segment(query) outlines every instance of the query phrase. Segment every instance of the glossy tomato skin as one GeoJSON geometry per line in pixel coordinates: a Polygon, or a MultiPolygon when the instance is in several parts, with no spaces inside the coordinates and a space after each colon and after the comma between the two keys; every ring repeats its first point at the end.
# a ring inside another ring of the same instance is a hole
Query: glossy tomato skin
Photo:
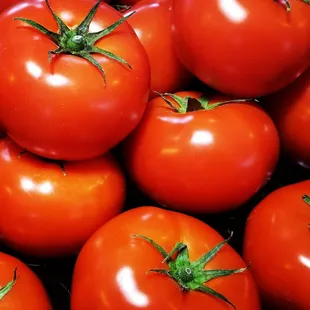
{"type": "Polygon", "coordinates": [[[310,267],[309,263],[310,251],[309,245],[310,239],[310,235],[308,226],[310,222],[310,207],[302,199],[302,195],[309,195],[310,181],[305,181],[284,187],[283,187],[272,193],[259,203],[249,216],[247,220],[244,243],[244,257],[247,262],[251,261],[251,270],[256,281],[260,289],[262,296],[271,307],[271,309],[282,310],[306,310],[310,309],[309,283],[310,277],[310,267]]]}
{"type": "Polygon", "coordinates": [[[272,117],[277,127],[283,149],[294,161],[305,167],[310,168],[310,106],[310,69],[309,69],[293,83],[281,91],[274,94],[265,99],[265,107],[272,117]]]}
{"type": "MultiPolygon", "coordinates": [[[[182,114],[174,112],[162,98],[156,98],[150,101],[145,114],[141,123],[125,143],[125,150],[127,166],[131,176],[141,189],[157,202],[169,208],[192,213],[209,213],[226,211],[236,208],[244,203],[260,189],[269,179],[277,162],[279,150],[279,143],[276,129],[270,117],[259,107],[251,103],[232,103],[221,106],[209,111],[203,110],[182,114]]],[[[183,97],[190,96],[197,99],[203,94],[194,92],[181,92],[177,95],[183,97]]],[[[222,101],[223,97],[214,97],[211,103],[222,101]]]]}
{"type": "MultiPolygon", "coordinates": [[[[123,58],[132,66],[132,70],[117,62],[101,56],[94,55],[106,72],[107,85],[98,69],[85,60],[71,55],[62,55],[55,57],[50,64],[47,57],[48,50],[55,50],[56,46],[50,39],[20,21],[13,20],[14,17],[25,17],[42,24],[53,31],[57,31],[57,26],[51,13],[43,1],[38,4],[30,1],[5,12],[0,18],[0,27],[6,30],[1,39],[0,57],[7,60],[1,67],[0,90],[0,108],[3,124],[9,136],[17,143],[28,150],[45,158],[68,160],[80,160],[96,157],[106,152],[124,138],[138,123],[144,111],[149,94],[150,77],[148,57],[133,30],[127,23],[122,24],[110,35],[100,40],[96,45],[123,58]]],[[[82,1],[50,0],[50,5],[69,27],[73,27],[80,23],[97,1],[93,0],[82,1]]],[[[121,18],[121,14],[107,4],[101,3],[90,28],[90,32],[98,31],[110,25],[121,18]]]]}
{"type": "Polygon", "coordinates": [[[53,162],[47,162],[29,153],[19,155],[22,150],[11,141],[3,138],[0,142],[0,166],[1,176],[0,198],[1,202],[0,211],[2,215],[0,219],[0,232],[4,242],[11,247],[28,255],[47,257],[69,255],[75,254],[95,231],[108,220],[120,213],[125,197],[125,183],[123,175],[119,167],[110,155],[84,162],[70,162],[64,164],[65,176],[60,166],[53,162]]]}
{"type": "MultiPolygon", "coordinates": [[[[184,241],[188,246],[191,260],[195,260],[224,239],[209,226],[194,218],[183,214],[152,207],[141,207],[126,212],[115,218],[98,230],[84,246],[77,260],[74,272],[71,299],[71,310],[100,309],[116,310],[120,309],[127,310],[139,309],[156,310],[180,309],[189,310],[207,309],[218,310],[227,310],[231,307],[215,298],[198,292],[192,292],[184,293],[172,279],[161,275],[147,274],[147,271],[153,268],[167,268],[166,264],[162,263],[163,258],[154,248],[143,240],[132,237],[132,234],[141,234],[152,239],[163,247],[166,251],[170,251],[177,242],[184,241]]],[[[244,273],[210,281],[208,285],[224,295],[240,310],[259,310],[260,306],[256,289],[250,273],[247,271],[244,273]]],[[[228,244],[207,265],[208,269],[229,268],[240,268],[245,266],[241,258],[228,244]]]]}
{"type": "Polygon", "coordinates": [[[218,0],[214,1],[199,0],[194,2],[189,0],[174,0],[173,13],[173,35],[177,54],[190,71],[206,84],[222,92],[240,97],[257,97],[266,95],[279,90],[295,80],[297,76],[307,69],[310,64],[310,39],[309,35],[310,21],[310,6],[301,0],[290,0],[291,11],[287,13],[285,5],[275,1],[268,1],[242,0],[235,2],[218,0]]]}
{"type": "Polygon", "coordinates": [[[29,267],[18,259],[5,253],[0,252],[0,284],[1,288],[10,282],[13,278],[13,273],[16,267],[17,269],[17,279],[15,284],[12,288],[0,301],[0,309],[29,310],[52,310],[52,306],[46,291],[39,279],[29,267]]]}
{"type": "MultiPolygon", "coordinates": [[[[149,57],[151,70],[151,90],[163,93],[166,92],[174,92],[185,88],[188,84],[190,80],[190,74],[181,63],[177,57],[173,45],[171,31],[171,22],[172,0],[141,0],[129,10],[124,13],[125,16],[135,11],[135,13],[128,21],[131,26],[132,26],[144,47],[149,57]]],[[[150,94],[154,97],[154,92],[150,94]]]]}

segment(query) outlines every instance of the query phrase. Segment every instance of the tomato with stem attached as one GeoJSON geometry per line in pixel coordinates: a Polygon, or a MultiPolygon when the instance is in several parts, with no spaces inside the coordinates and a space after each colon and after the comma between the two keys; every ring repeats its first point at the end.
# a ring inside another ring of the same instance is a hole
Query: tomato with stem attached
{"type": "Polygon", "coordinates": [[[256,206],[247,219],[244,241],[244,258],[247,262],[251,262],[251,271],[257,283],[264,301],[273,309],[278,310],[306,310],[310,309],[310,297],[309,293],[310,271],[310,264],[309,260],[310,254],[310,233],[309,229],[310,219],[310,181],[308,180],[280,188],[270,194],[256,206]]]}
{"type": "Polygon", "coordinates": [[[44,257],[52,257],[76,254],[91,235],[106,222],[121,212],[125,196],[125,182],[124,177],[117,163],[109,154],[89,161],[60,163],[44,160],[22,149],[7,138],[0,140],[0,165],[1,177],[0,198],[1,202],[0,207],[0,234],[3,242],[18,251],[28,255],[44,257]]]}
{"type": "Polygon", "coordinates": [[[174,94],[165,94],[149,102],[146,112],[140,124],[124,143],[125,158],[129,173],[132,178],[143,191],[160,204],[179,211],[194,213],[209,213],[227,211],[238,207],[248,200],[269,180],[278,160],[279,148],[279,140],[275,126],[270,117],[256,104],[250,101],[234,99],[220,95],[207,96],[197,92],[181,92],[174,94]]]}
{"type": "Polygon", "coordinates": [[[273,119],[277,127],[279,134],[283,150],[291,159],[304,167],[310,168],[310,110],[309,106],[310,102],[310,69],[309,69],[293,83],[284,89],[264,99],[265,107],[273,119]]]}
{"type": "Polygon", "coordinates": [[[29,267],[18,259],[10,255],[0,252],[0,309],[25,310],[52,310],[52,306],[46,291],[39,279],[29,267]]]}
{"type": "Polygon", "coordinates": [[[224,310],[234,309],[243,310],[260,310],[260,304],[255,284],[250,273],[241,258],[216,231],[206,224],[192,217],[183,214],[152,207],[139,207],[126,212],[116,217],[101,228],[88,240],[79,255],[74,270],[71,299],[71,310],[99,309],[122,310],[144,309],[149,310],[165,310],[172,309],[195,310],[201,309],[224,310]]]}
{"type": "Polygon", "coordinates": [[[0,58],[5,60],[0,70],[0,109],[1,121],[8,135],[18,144],[31,152],[47,158],[61,160],[82,160],[96,157],[106,152],[117,144],[132,131],[141,119],[149,96],[150,72],[148,56],[132,28],[126,21],[131,16],[124,17],[109,5],[99,1],[46,0],[44,1],[29,1],[22,5],[18,5],[0,16],[0,29],[5,29],[1,37],[0,58]]]}
{"type": "MultiPolygon", "coordinates": [[[[151,90],[159,92],[174,92],[184,88],[189,84],[191,76],[176,56],[172,42],[171,25],[171,18],[172,0],[141,0],[129,10],[125,11],[124,16],[136,12],[128,19],[128,23],[132,26],[144,47],[148,55],[151,69],[151,90]]],[[[150,94],[154,96],[154,91],[150,94]]]]}
{"type": "Polygon", "coordinates": [[[221,92],[240,97],[247,97],[251,98],[266,95],[279,90],[294,81],[297,77],[310,66],[310,41],[309,37],[310,21],[310,11],[309,0],[268,0],[264,1],[250,0],[227,1],[219,0],[214,1],[198,0],[193,1],[185,0],[174,0],[172,19],[173,19],[173,35],[176,51],[183,64],[195,75],[206,84],[221,92]]]}

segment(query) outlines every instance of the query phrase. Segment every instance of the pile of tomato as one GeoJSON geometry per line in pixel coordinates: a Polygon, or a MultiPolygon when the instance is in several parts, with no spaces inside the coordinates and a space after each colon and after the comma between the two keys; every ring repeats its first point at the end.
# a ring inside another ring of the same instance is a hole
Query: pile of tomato
{"type": "Polygon", "coordinates": [[[0,237],[0,309],[25,310],[170,310],[174,309],[187,310],[310,310],[310,304],[310,53],[310,0],[214,0],[110,0],[1,0],[0,5],[0,237]]]}

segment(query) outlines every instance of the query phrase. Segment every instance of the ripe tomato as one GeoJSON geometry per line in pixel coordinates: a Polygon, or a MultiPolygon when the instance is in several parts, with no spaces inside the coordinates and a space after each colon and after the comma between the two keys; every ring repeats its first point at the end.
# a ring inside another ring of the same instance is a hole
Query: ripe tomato
{"type": "MultiPolygon", "coordinates": [[[[130,64],[132,70],[124,64],[105,56],[91,54],[104,70],[106,75],[106,85],[102,72],[94,65],[81,57],[90,57],[85,51],[81,52],[80,49],[88,44],[85,40],[91,40],[83,34],[75,36],[68,34],[71,39],[62,43],[67,48],[74,49],[74,53],[82,53],[80,57],[65,54],[54,56],[51,63],[48,60],[48,52],[55,49],[55,44],[48,37],[22,21],[14,20],[15,17],[24,17],[35,21],[54,31],[58,29],[54,18],[46,4],[41,1],[37,4],[29,0],[26,5],[16,6],[14,10],[7,11],[0,18],[0,27],[6,30],[1,37],[0,58],[6,60],[0,68],[0,113],[5,128],[12,139],[27,150],[47,158],[67,160],[78,160],[92,158],[104,153],[123,139],[137,125],[144,111],[149,94],[150,77],[149,62],[144,49],[131,27],[125,22],[110,34],[99,40],[95,48],[100,48],[114,53],[130,64]]],[[[83,20],[87,13],[97,1],[93,0],[84,1],[50,0],[50,5],[69,27],[75,27],[83,20]]],[[[90,27],[90,32],[99,31],[121,19],[121,14],[107,4],[101,3],[90,27]]]]}
{"type": "Polygon", "coordinates": [[[153,207],[141,207],[126,212],[115,218],[98,230],[85,245],[80,253],[74,270],[71,300],[71,310],[99,309],[122,310],[144,309],[151,310],[165,310],[172,309],[195,310],[201,309],[224,310],[233,309],[228,301],[232,303],[238,310],[260,310],[260,305],[256,287],[250,273],[244,269],[245,265],[240,257],[223,239],[218,233],[209,226],[190,216],[153,207]],[[211,289],[227,298],[227,302],[212,295],[211,289]],[[169,257],[166,251],[170,252],[177,243],[175,255],[169,257]],[[162,247],[161,251],[150,243],[152,239],[155,243],[162,247]],[[160,272],[148,273],[153,268],[160,272]],[[170,279],[166,270],[170,270],[170,279]],[[132,236],[139,233],[143,236],[132,236]],[[197,260],[205,254],[203,259],[197,260]],[[147,241],[144,237],[151,239],[147,241]]]}
{"type": "Polygon", "coordinates": [[[309,195],[310,181],[304,181],[281,188],[272,193],[259,203],[249,216],[247,222],[244,243],[244,257],[248,262],[251,261],[251,270],[256,281],[260,289],[262,296],[271,307],[271,309],[284,310],[310,310],[309,280],[310,282],[310,249],[309,245],[310,241],[310,234],[308,226],[310,222],[310,206],[309,197],[302,197],[305,195],[309,195]]]}
{"type": "Polygon", "coordinates": [[[120,4],[131,6],[139,2],[140,1],[142,0],[118,0],[115,2],[118,2],[120,4]]]}
{"type": "MultiPolygon", "coordinates": [[[[150,101],[142,121],[125,143],[125,150],[128,169],[131,176],[141,189],[160,204],[179,211],[203,213],[226,211],[237,207],[244,203],[262,187],[269,179],[277,162],[279,150],[279,143],[276,129],[270,117],[259,107],[249,102],[245,103],[239,102],[218,106],[210,109],[214,103],[228,99],[220,96],[214,96],[205,109],[198,106],[198,110],[185,113],[179,113],[175,111],[160,97],[150,101]]],[[[184,98],[188,96],[194,98],[200,98],[203,94],[194,92],[179,92],[178,96],[184,98]]],[[[189,99],[189,109],[197,108],[198,100],[189,99]]],[[[176,104],[170,97],[166,96],[171,103],[176,104]]]]}
{"type": "Polygon", "coordinates": [[[47,294],[42,284],[38,278],[30,268],[22,262],[14,257],[0,252],[0,309],[29,310],[51,310],[52,308],[47,294]]]}
{"type": "Polygon", "coordinates": [[[291,11],[287,12],[285,4],[280,1],[262,1],[250,0],[228,1],[219,0],[215,1],[197,0],[193,1],[185,0],[174,0],[173,13],[173,32],[177,54],[190,71],[205,83],[221,92],[241,97],[252,97],[263,96],[276,91],[284,87],[295,80],[297,76],[307,69],[310,64],[310,42],[309,38],[310,20],[310,6],[302,0],[289,0],[291,11]]]}
{"type": "Polygon", "coordinates": [[[172,42],[171,29],[171,20],[172,0],[145,0],[140,1],[129,10],[124,13],[125,16],[135,11],[135,13],[128,21],[135,31],[141,42],[145,48],[150,61],[151,71],[151,88],[153,91],[164,92],[174,92],[184,88],[188,83],[190,79],[190,75],[178,59],[175,53],[172,42]]]}
{"type": "Polygon", "coordinates": [[[301,165],[310,168],[310,115],[309,111],[310,97],[310,69],[309,69],[292,84],[283,90],[267,98],[266,99],[266,108],[274,120],[278,130],[283,149],[292,159],[301,165]]]}
{"type": "Polygon", "coordinates": [[[0,199],[0,234],[6,244],[19,251],[30,255],[45,256],[55,256],[75,254],[92,234],[102,225],[120,212],[124,201],[125,193],[125,184],[123,175],[115,161],[108,155],[93,160],[82,162],[70,162],[64,164],[65,174],[56,162],[47,162],[29,153],[19,155],[22,150],[11,141],[3,138],[0,142],[0,166],[1,176],[0,199]]]}

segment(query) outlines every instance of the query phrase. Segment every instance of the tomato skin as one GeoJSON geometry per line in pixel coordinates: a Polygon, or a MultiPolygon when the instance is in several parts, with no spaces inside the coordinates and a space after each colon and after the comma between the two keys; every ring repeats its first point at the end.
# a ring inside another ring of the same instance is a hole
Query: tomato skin
{"type": "MultiPolygon", "coordinates": [[[[166,251],[170,251],[176,242],[183,241],[188,245],[191,260],[195,260],[223,240],[221,236],[209,226],[194,218],[183,214],[152,207],[141,207],[126,212],[115,218],[98,230],[85,245],[80,253],[74,270],[71,299],[71,310],[100,309],[115,309],[131,310],[135,309],[162,310],[174,309],[195,310],[201,309],[224,310],[231,309],[228,305],[211,296],[196,292],[189,292],[184,294],[175,282],[169,278],[161,275],[147,274],[145,273],[152,268],[167,268],[166,264],[162,264],[163,258],[152,246],[137,238],[133,238],[131,234],[141,234],[149,237],[162,246],[166,251]]],[[[259,310],[260,306],[256,288],[250,273],[247,271],[244,273],[210,281],[208,285],[224,295],[240,310],[259,310]]],[[[207,269],[230,268],[240,268],[245,266],[241,258],[228,244],[207,265],[207,269]]]]}
{"type": "Polygon", "coordinates": [[[9,283],[12,279],[15,268],[17,268],[17,279],[15,284],[11,290],[0,301],[0,309],[29,310],[52,310],[52,307],[46,291],[39,279],[29,267],[18,259],[5,253],[0,252],[0,286],[2,287],[9,283]]]}
{"type": "Polygon", "coordinates": [[[66,177],[58,164],[47,162],[29,153],[19,155],[22,150],[8,139],[1,139],[0,144],[0,165],[1,177],[0,198],[1,202],[0,211],[2,215],[0,219],[0,232],[4,242],[11,247],[28,255],[46,257],[70,255],[75,254],[92,234],[107,221],[121,212],[125,196],[125,183],[123,175],[119,167],[110,155],[84,162],[70,162],[64,164],[66,177]]]}
{"type": "Polygon", "coordinates": [[[310,20],[310,6],[301,0],[290,0],[291,11],[287,13],[285,5],[275,1],[242,0],[235,2],[218,0],[214,1],[199,0],[195,1],[185,0],[174,0],[173,11],[173,34],[176,51],[180,59],[190,71],[206,84],[221,92],[233,95],[237,97],[245,97],[252,98],[266,95],[279,90],[294,81],[297,77],[310,66],[310,40],[309,36],[310,20]]]}
{"type": "Polygon", "coordinates": [[[310,277],[310,268],[309,264],[310,250],[309,245],[310,239],[310,235],[308,226],[310,222],[310,207],[303,201],[302,196],[309,193],[310,181],[303,181],[279,189],[272,193],[259,203],[249,216],[247,220],[244,243],[244,257],[247,262],[251,261],[251,270],[256,281],[260,289],[262,296],[273,309],[286,310],[306,310],[310,309],[309,283],[310,277]]]}
{"type": "MultiPolygon", "coordinates": [[[[118,63],[102,56],[94,55],[106,72],[107,83],[105,87],[103,78],[98,69],[85,60],[71,55],[60,55],[53,59],[52,63],[48,62],[47,54],[49,50],[55,50],[55,44],[43,35],[20,21],[13,20],[14,17],[24,17],[37,21],[53,31],[57,31],[57,26],[51,13],[42,1],[37,4],[30,1],[25,5],[5,12],[0,18],[0,27],[6,30],[1,39],[0,57],[7,60],[1,68],[0,89],[0,111],[4,127],[11,138],[21,146],[34,153],[47,158],[67,160],[82,160],[96,157],[106,152],[118,143],[133,130],[142,117],[149,95],[150,76],[149,61],[144,49],[133,30],[127,23],[122,24],[110,35],[100,40],[96,45],[124,58],[132,66],[132,70],[118,63]]],[[[83,1],[51,0],[50,5],[69,27],[73,27],[82,21],[91,8],[97,1],[93,0],[83,1]]],[[[121,18],[121,14],[107,4],[102,3],[96,14],[91,27],[91,32],[105,28],[121,18]]]]}
{"type": "Polygon", "coordinates": [[[305,167],[310,168],[310,115],[309,111],[310,95],[310,69],[309,69],[293,83],[281,91],[272,95],[265,99],[265,107],[272,117],[278,129],[279,134],[283,150],[296,162],[305,167]]]}
{"type": "MultiPolygon", "coordinates": [[[[151,90],[163,93],[166,92],[174,92],[184,88],[189,82],[191,77],[189,73],[181,63],[175,53],[172,41],[171,28],[171,20],[172,0],[145,0],[140,1],[129,10],[124,13],[124,16],[135,11],[135,13],[128,21],[133,28],[147,52],[150,61],[151,71],[151,90]]],[[[151,95],[154,96],[153,92],[151,95]]]]}
{"type": "MultiPolygon", "coordinates": [[[[126,162],[130,175],[140,188],[152,198],[160,204],[175,210],[192,213],[209,213],[227,211],[238,207],[245,202],[252,196],[268,181],[277,163],[279,151],[279,143],[276,129],[270,117],[259,107],[251,103],[230,103],[208,111],[203,110],[181,114],[174,112],[162,98],[156,98],[149,102],[145,115],[137,128],[125,143],[126,162]]],[[[184,98],[188,96],[198,99],[202,93],[190,92],[181,92],[176,94],[184,98]]],[[[215,97],[209,103],[218,102],[229,98],[215,97]]]]}

